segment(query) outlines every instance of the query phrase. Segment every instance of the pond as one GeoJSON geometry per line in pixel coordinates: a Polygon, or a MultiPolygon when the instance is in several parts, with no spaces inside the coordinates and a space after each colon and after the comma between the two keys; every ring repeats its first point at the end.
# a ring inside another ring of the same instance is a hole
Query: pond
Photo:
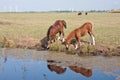
{"type": "Polygon", "coordinates": [[[120,80],[120,65],[119,60],[120,62],[120,57],[111,57],[93,56],[81,57],[77,55],[68,55],[64,53],[60,53],[45,51],[40,51],[21,49],[2,49],[1,47],[0,52],[0,80],[120,80]]]}

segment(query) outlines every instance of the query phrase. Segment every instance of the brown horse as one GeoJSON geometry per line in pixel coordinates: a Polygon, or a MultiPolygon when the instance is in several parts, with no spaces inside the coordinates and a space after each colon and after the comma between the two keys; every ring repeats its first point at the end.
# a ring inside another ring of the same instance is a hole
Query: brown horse
{"type": "Polygon", "coordinates": [[[56,72],[57,74],[61,74],[65,72],[66,70],[67,69],[61,66],[58,66],[54,64],[48,64],[47,66],[49,70],[56,72]]]}
{"type": "Polygon", "coordinates": [[[64,20],[59,20],[55,21],[55,23],[49,27],[48,31],[47,32],[47,48],[49,48],[49,46],[53,39],[55,43],[55,41],[57,32],[58,34],[59,32],[59,37],[58,38],[59,40],[62,32],[62,41],[64,41],[64,28],[67,28],[66,23],[64,20]]]}
{"type": "Polygon", "coordinates": [[[57,73],[57,74],[61,74],[65,72],[67,68],[59,65],[60,63],[56,61],[52,60],[47,60],[47,66],[50,71],[53,71],[57,73]],[[57,66],[57,64],[58,64],[58,65],[57,66]]]}
{"type": "Polygon", "coordinates": [[[74,30],[69,34],[65,40],[65,45],[67,50],[69,46],[70,45],[72,40],[75,39],[76,39],[75,49],[77,49],[79,44],[80,44],[80,38],[84,36],[88,33],[90,35],[91,39],[91,44],[95,45],[95,41],[94,36],[92,29],[92,24],[89,22],[88,22],[84,24],[80,27],[74,30]]]}
{"type": "Polygon", "coordinates": [[[88,77],[92,76],[92,70],[91,69],[87,69],[82,67],[74,66],[69,66],[69,68],[73,71],[77,73],[80,73],[85,76],[88,77]]]}
{"type": "Polygon", "coordinates": [[[82,12],[79,12],[78,15],[82,15],[82,12]]]}

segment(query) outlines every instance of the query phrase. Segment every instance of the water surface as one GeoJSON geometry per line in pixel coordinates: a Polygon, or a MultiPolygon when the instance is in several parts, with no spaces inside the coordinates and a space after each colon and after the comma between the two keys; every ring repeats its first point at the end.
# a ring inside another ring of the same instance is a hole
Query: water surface
{"type": "Polygon", "coordinates": [[[120,58],[118,57],[103,57],[99,56],[87,57],[80,57],[76,55],[67,55],[64,53],[59,53],[44,51],[25,50],[23,49],[0,49],[0,80],[120,80],[120,62],[119,64],[120,58]]]}

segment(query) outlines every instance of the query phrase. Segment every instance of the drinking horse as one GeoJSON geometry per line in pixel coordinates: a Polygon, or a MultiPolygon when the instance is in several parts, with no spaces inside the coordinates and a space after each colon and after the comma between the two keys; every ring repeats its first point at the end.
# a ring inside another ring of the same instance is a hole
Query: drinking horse
{"type": "Polygon", "coordinates": [[[81,27],[80,27],[74,30],[69,34],[65,40],[65,45],[67,50],[68,49],[70,44],[72,43],[70,42],[74,39],[76,39],[76,42],[74,46],[75,46],[75,49],[77,49],[80,44],[80,38],[84,36],[88,33],[90,35],[91,39],[91,44],[94,45],[95,45],[95,40],[94,35],[92,29],[92,24],[89,22],[84,23],[81,27]]]}
{"type": "Polygon", "coordinates": [[[52,39],[55,43],[56,38],[56,34],[59,33],[59,37],[58,38],[59,40],[62,32],[62,41],[64,41],[64,28],[67,28],[66,23],[64,20],[58,20],[56,21],[55,22],[55,23],[49,27],[48,31],[47,32],[47,48],[49,48],[50,44],[51,42],[52,44],[52,39]]]}

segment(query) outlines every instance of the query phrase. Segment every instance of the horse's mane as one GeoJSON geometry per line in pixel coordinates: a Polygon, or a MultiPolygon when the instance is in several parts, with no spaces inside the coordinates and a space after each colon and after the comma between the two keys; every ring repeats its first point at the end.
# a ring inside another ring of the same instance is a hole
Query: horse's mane
{"type": "Polygon", "coordinates": [[[48,28],[47,35],[47,39],[49,37],[50,31],[53,26],[52,25],[48,28]]]}

